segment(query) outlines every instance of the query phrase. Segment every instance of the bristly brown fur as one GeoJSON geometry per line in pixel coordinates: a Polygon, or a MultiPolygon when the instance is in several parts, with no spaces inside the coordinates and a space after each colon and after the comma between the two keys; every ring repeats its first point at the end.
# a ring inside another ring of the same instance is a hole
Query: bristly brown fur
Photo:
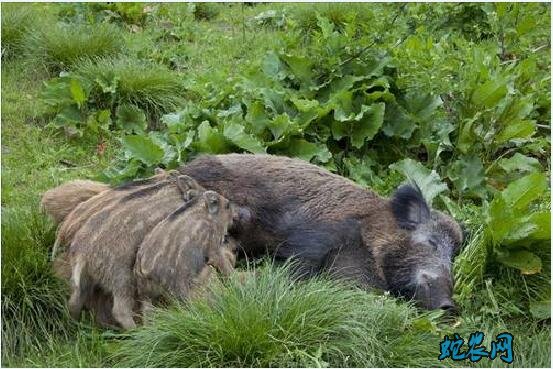
{"type": "Polygon", "coordinates": [[[429,267],[435,259],[447,266],[451,264],[450,251],[459,245],[462,239],[458,224],[449,216],[442,214],[439,221],[433,218],[435,213],[420,201],[423,197],[406,186],[398,191],[395,203],[359,186],[350,180],[298,159],[269,155],[230,154],[201,156],[181,167],[179,171],[196,179],[202,187],[216,191],[248,212],[250,221],[234,227],[232,234],[237,238],[246,254],[250,256],[260,255],[269,252],[278,259],[294,257],[308,274],[328,269],[330,265],[334,266],[333,275],[350,278],[367,287],[389,288],[396,285],[394,280],[405,278],[416,279],[416,270],[429,267]],[[412,250],[431,248],[430,241],[436,238],[444,245],[437,260],[437,250],[428,261],[422,256],[416,259],[419,264],[408,267],[410,276],[401,276],[389,270],[385,272],[385,256],[394,250],[395,255],[402,255],[396,248],[405,248],[403,255],[410,254],[412,250]],[[419,214],[418,219],[409,219],[410,214],[419,214]],[[407,228],[405,220],[412,221],[407,228]]]}
{"type": "Polygon", "coordinates": [[[227,277],[233,269],[235,260],[233,247],[235,243],[224,243],[225,236],[233,220],[233,213],[228,201],[221,196],[212,191],[203,191],[185,205],[178,209],[158,224],[145,238],[138,250],[134,269],[137,282],[139,300],[147,302],[147,306],[157,302],[157,300],[167,294],[182,300],[188,299],[192,291],[199,286],[203,285],[211,276],[212,270],[211,266],[227,277]],[[209,201],[215,201],[216,205],[208,205],[209,201]],[[213,211],[209,210],[213,206],[213,211]]]}
{"type": "MultiPolygon", "coordinates": [[[[132,271],[138,246],[153,227],[175,210],[183,203],[183,192],[179,182],[179,178],[169,174],[157,175],[159,181],[145,187],[156,189],[150,191],[147,199],[140,197],[129,197],[127,191],[111,191],[113,195],[99,202],[91,203],[81,208],[81,213],[76,215],[74,223],[81,223],[75,229],[74,234],[70,239],[69,257],[72,271],[71,281],[72,293],[69,304],[73,316],[77,317],[88,298],[90,289],[98,287],[113,297],[112,316],[125,329],[134,327],[133,310],[135,303],[135,283],[132,271]]],[[[143,191],[143,187],[133,188],[130,193],[143,191]]]]}
{"type": "Polygon", "coordinates": [[[56,224],[60,224],[77,205],[102,192],[111,189],[108,185],[99,182],[87,180],[74,180],[47,191],[44,194],[41,200],[41,209],[53,219],[56,224]]]}

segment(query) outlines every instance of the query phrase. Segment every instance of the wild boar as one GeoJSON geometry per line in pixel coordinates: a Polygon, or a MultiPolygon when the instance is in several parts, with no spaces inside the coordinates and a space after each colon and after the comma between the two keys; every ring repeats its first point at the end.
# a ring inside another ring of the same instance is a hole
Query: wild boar
{"type": "MultiPolygon", "coordinates": [[[[114,199],[102,200],[98,203],[90,204],[95,210],[81,209],[86,219],[76,219],[82,224],[70,239],[69,256],[71,267],[71,285],[72,293],[68,304],[71,315],[77,319],[92,290],[98,288],[113,297],[112,315],[114,320],[125,329],[134,328],[133,312],[136,288],[133,270],[137,249],[144,238],[157,224],[183,204],[184,196],[195,182],[189,176],[176,176],[171,174],[150,185],[140,186],[138,190],[130,191],[119,188],[112,191],[118,192],[114,199]]],[[[74,212],[80,209],[82,203],[74,212]]]]}
{"type": "Polygon", "coordinates": [[[213,268],[227,277],[233,270],[235,261],[235,244],[227,239],[227,232],[233,220],[233,215],[230,202],[212,190],[200,192],[192,190],[193,194],[188,195],[190,200],[158,224],[145,238],[138,250],[134,267],[138,290],[138,299],[150,305],[166,294],[182,300],[187,300],[190,296],[191,291],[205,283],[210,278],[213,268]]]}
{"type": "Polygon", "coordinates": [[[352,181],[301,160],[271,155],[230,154],[201,156],[179,168],[180,173],[194,177],[202,187],[217,192],[242,208],[249,216],[231,229],[231,234],[237,238],[246,254],[252,256],[269,253],[282,260],[293,257],[299,260],[298,274],[306,276],[329,270],[334,275],[353,279],[362,287],[386,289],[397,295],[415,299],[423,308],[453,310],[451,264],[463,241],[460,226],[446,214],[430,209],[419,189],[409,185],[400,187],[390,199],[383,198],[372,191],[361,187],[352,181]]]}
{"type": "Polygon", "coordinates": [[[108,185],[99,182],[88,180],[75,180],[63,184],[55,188],[49,190],[45,192],[41,200],[41,209],[53,219],[56,224],[61,223],[66,217],[77,205],[102,192],[111,189],[108,185]]]}

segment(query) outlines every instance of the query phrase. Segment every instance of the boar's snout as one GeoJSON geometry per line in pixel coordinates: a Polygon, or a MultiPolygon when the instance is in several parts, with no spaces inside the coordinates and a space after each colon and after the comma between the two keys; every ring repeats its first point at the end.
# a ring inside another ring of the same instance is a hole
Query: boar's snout
{"type": "Polygon", "coordinates": [[[458,310],[452,298],[453,286],[453,282],[449,268],[444,267],[433,271],[421,270],[417,273],[418,287],[414,297],[422,307],[431,310],[440,309],[445,311],[449,314],[457,314],[458,310]]]}

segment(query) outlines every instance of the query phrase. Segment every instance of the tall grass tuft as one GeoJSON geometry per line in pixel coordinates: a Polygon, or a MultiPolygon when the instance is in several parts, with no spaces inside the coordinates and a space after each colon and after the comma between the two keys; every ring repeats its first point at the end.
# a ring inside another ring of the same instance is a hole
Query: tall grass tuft
{"type": "Polygon", "coordinates": [[[2,58],[10,58],[21,54],[23,50],[26,35],[36,24],[39,20],[39,14],[35,7],[30,4],[9,4],[3,3],[1,6],[2,13],[1,20],[2,46],[2,58]]]}
{"type": "Polygon", "coordinates": [[[93,99],[99,107],[108,108],[121,104],[129,104],[134,105],[144,110],[151,120],[156,120],[164,113],[176,110],[183,102],[183,87],[180,77],[174,72],[161,65],[128,57],[114,58],[95,58],[83,60],[75,70],[78,75],[94,84],[91,94],[93,99]],[[106,93],[106,86],[110,87],[106,93]]]}
{"type": "Polygon", "coordinates": [[[32,347],[40,347],[46,337],[52,334],[67,335],[75,328],[69,319],[65,305],[66,293],[63,283],[58,280],[52,275],[47,256],[48,254],[47,245],[52,245],[54,235],[51,225],[43,216],[34,211],[27,211],[22,208],[3,208],[2,213],[2,282],[2,358],[24,355],[26,350],[32,347]]]}
{"type": "Polygon", "coordinates": [[[213,289],[209,298],[196,300],[188,304],[176,304],[166,310],[157,310],[147,324],[129,333],[127,339],[122,341],[114,355],[114,361],[123,366],[170,367],[194,367],[347,366],[423,366],[436,365],[437,336],[424,327],[432,324],[428,317],[419,315],[410,305],[364,292],[339,282],[318,278],[303,282],[291,282],[287,268],[263,266],[243,282],[236,277],[213,289]]]}
{"type": "Polygon", "coordinates": [[[315,6],[304,4],[297,4],[292,9],[290,13],[291,18],[295,20],[300,30],[305,33],[310,33],[319,29],[318,24],[318,17],[321,16],[326,18],[335,26],[337,30],[343,30],[346,24],[355,19],[360,23],[369,23],[374,21],[374,17],[373,13],[375,7],[367,4],[353,3],[320,3],[315,6]]]}
{"type": "Polygon", "coordinates": [[[38,30],[29,37],[26,46],[27,51],[30,56],[43,63],[53,72],[69,69],[82,58],[92,57],[111,56],[117,55],[123,51],[125,45],[119,28],[110,24],[98,24],[93,26],[77,24],[67,24],[59,23],[53,26],[38,30]]]}

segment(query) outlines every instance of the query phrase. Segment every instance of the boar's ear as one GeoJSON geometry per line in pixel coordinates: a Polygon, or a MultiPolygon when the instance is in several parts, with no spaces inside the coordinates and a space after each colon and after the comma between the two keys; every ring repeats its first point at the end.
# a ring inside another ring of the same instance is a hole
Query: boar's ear
{"type": "Polygon", "coordinates": [[[426,222],[430,217],[430,210],[418,186],[408,185],[404,185],[397,189],[392,198],[391,202],[393,214],[401,228],[412,230],[416,228],[418,224],[426,222]]]}
{"type": "Polygon", "coordinates": [[[199,192],[197,190],[193,189],[186,191],[183,196],[185,201],[187,202],[191,200],[197,196],[198,196],[199,192]]]}
{"type": "Polygon", "coordinates": [[[185,194],[188,190],[193,189],[199,189],[200,187],[198,183],[192,177],[185,175],[179,175],[176,180],[177,184],[177,186],[182,193],[185,194]]]}
{"type": "Polygon", "coordinates": [[[233,208],[233,221],[239,223],[245,224],[247,223],[251,223],[253,217],[250,209],[246,207],[234,205],[233,208]]]}
{"type": "Polygon", "coordinates": [[[160,175],[165,174],[165,170],[163,168],[157,167],[154,170],[154,174],[156,175],[160,175]]]}
{"type": "Polygon", "coordinates": [[[210,214],[214,214],[218,212],[220,203],[219,199],[219,195],[216,192],[212,191],[206,191],[204,194],[206,201],[207,207],[210,214]]]}

